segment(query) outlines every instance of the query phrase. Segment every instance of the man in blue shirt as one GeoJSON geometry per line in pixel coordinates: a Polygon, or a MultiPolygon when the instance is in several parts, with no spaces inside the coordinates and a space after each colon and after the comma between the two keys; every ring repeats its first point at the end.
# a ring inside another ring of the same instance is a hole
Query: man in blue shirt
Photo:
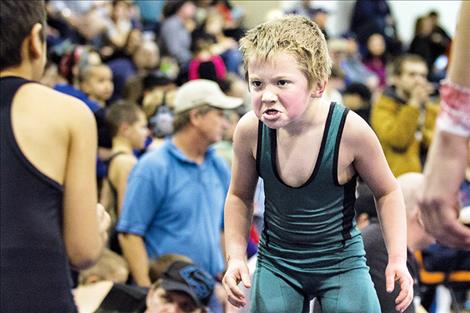
{"type": "Polygon", "coordinates": [[[223,216],[223,208],[229,184],[229,171],[224,160],[217,156],[211,145],[221,139],[228,124],[224,117],[223,109],[233,109],[242,104],[242,100],[225,96],[215,82],[204,80],[194,80],[183,85],[175,94],[175,107],[174,136],[166,141],[160,148],[143,156],[131,173],[124,201],[123,210],[117,226],[120,242],[135,282],[141,286],[150,286],[148,267],[149,259],[167,253],[175,253],[187,256],[204,269],[214,276],[222,272],[224,267],[220,244],[223,216]]]}

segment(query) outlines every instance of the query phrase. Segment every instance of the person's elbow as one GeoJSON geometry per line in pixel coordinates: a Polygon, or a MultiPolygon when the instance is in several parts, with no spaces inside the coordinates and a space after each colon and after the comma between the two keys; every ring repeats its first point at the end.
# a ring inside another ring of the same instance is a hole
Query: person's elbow
{"type": "Polygon", "coordinates": [[[103,248],[103,244],[100,240],[96,240],[89,244],[88,244],[83,241],[78,242],[69,244],[67,248],[67,252],[70,264],[74,268],[78,270],[83,270],[88,268],[92,266],[97,262],[101,255],[103,248]]]}

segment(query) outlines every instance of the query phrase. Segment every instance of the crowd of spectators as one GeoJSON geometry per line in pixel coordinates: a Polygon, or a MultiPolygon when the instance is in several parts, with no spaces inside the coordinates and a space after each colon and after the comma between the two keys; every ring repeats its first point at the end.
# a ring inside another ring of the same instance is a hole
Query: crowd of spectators
{"type": "MultiPolygon", "coordinates": [[[[243,10],[226,0],[205,0],[147,1],[143,0],[81,1],[46,0],[48,17],[47,24],[48,61],[42,83],[81,100],[94,114],[98,128],[97,179],[98,195],[112,217],[110,248],[123,257],[118,260],[120,271],[100,280],[152,288],[146,304],[158,293],[159,285],[153,285],[150,268],[154,259],[168,253],[175,253],[190,258],[210,274],[214,281],[220,280],[224,270],[222,208],[229,181],[229,166],[231,159],[231,138],[235,125],[242,114],[250,109],[249,90],[237,41],[244,33],[243,10]]],[[[375,131],[381,143],[388,162],[395,176],[422,171],[439,109],[438,83],[445,75],[452,38],[440,25],[438,12],[430,11],[417,18],[414,37],[410,43],[401,42],[396,25],[396,19],[386,0],[356,0],[349,31],[335,38],[328,34],[328,11],[305,0],[284,14],[301,14],[309,17],[319,25],[328,41],[330,55],[333,62],[332,74],[324,100],[340,102],[363,117],[375,131]]],[[[219,283],[215,282],[214,296],[203,297],[212,312],[232,312],[219,283]]],[[[250,238],[251,254],[256,256],[256,246],[262,226],[254,222],[250,238]]],[[[90,277],[104,273],[80,273],[80,289],[95,283],[90,277]]],[[[470,178],[468,174],[462,188],[462,198],[468,205],[470,178]]],[[[464,296],[453,302],[454,306],[463,306],[465,300],[464,296]]],[[[119,288],[110,283],[105,286],[106,292],[119,288]]],[[[423,304],[428,311],[432,311],[432,300],[423,304]]],[[[262,203],[256,203],[258,215],[262,215],[262,203]]],[[[448,283],[444,278],[428,288],[448,283]]],[[[200,298],[184,290],[199,305],[200,298]]]]}

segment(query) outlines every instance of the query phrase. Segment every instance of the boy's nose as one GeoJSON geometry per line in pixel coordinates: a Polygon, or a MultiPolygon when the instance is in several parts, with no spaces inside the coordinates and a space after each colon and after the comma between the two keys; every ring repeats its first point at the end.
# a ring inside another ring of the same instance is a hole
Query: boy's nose
{"type": "Polygon", "coordinates": [[[261,100],[264,103],[268,103],[275,102],[277,101],[277,97],[275,93],[268,89],[267,89],[263,92],[261,100]]]}

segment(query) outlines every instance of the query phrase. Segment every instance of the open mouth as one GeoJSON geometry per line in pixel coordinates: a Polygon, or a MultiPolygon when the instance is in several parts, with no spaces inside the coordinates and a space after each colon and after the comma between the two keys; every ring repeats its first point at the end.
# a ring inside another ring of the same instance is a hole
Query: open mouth
{"type": "Polygon", "coordinates": [[[279,111],[274,109],[267,109],[269,110],[265,110],[264,113],[264,114],[271,115],[275,115],[279,113],[279,111]]]}

